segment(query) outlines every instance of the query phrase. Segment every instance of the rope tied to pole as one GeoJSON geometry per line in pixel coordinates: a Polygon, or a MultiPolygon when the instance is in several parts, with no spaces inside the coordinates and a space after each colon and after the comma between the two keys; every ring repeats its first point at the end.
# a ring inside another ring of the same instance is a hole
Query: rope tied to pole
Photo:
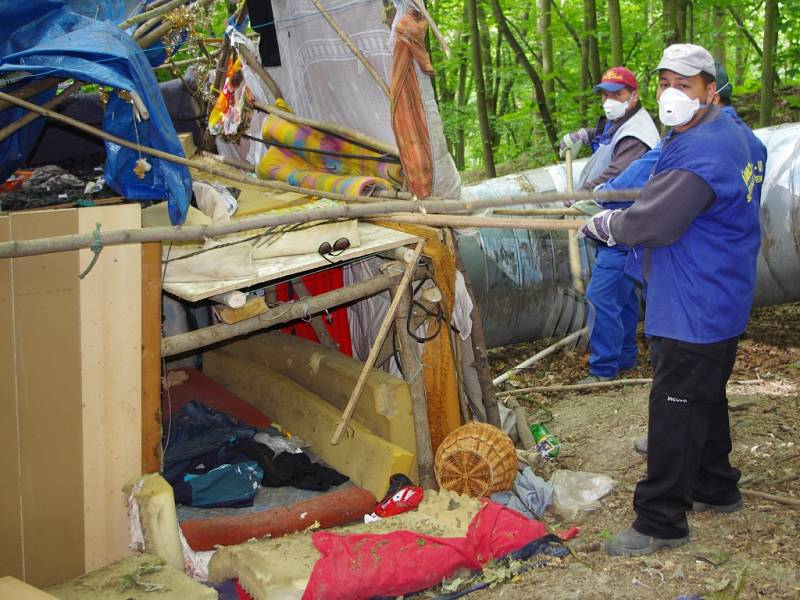
{"type": "Polygon", "coordinates": [[[84,271],[78,275],[80,280],[84,279],[94,267],[104,246],[102,238],[100,234],[101,223],[97,222],[95,230],[93,232],[93,240],[88,249],[93,252],[93,256],[90,262],[84,271]]]}

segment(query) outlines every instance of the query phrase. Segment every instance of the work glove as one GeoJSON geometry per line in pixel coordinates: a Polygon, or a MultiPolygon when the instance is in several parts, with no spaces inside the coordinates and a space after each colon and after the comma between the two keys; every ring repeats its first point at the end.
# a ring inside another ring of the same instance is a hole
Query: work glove
{"type": "Polygon", "coordinates": [[[617,245],[611,233],[610,226],[611,221],[617,213],[621,213],[623,210],[617,209],[615,210],[604,210],[596,214],[588,220],[585,223],[577,233],[577,238],[582,238],[589,237],[611,246],[617,245]]]}
{"type": "Polygon", "coordinates": [[[560,145],[559,156],[561,159],[565,159],[566,150],[570,149],[574,157],[580,149],[583,144],[588,144],[590,140],[588,131],[584,127],[574,132],[568,133],[562,137],[560,145]]]}

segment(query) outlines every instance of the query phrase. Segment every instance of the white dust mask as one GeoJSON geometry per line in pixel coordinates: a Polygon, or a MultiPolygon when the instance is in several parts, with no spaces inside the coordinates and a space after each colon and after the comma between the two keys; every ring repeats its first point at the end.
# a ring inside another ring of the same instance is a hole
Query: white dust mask
{"type": "Polygon", "coordinates": [[[659,109],[659,118],[662,123],[671,127],[684,125],[690,121],[700,108],[702,106],[699,99],[692,99],[678,89],[669,87],[661,95],[658,101],[659,109]]]}
{"type": "Polygon", "coordinates": [[[606,117],[610,120],[616,120],[624,116],[629,106],[629,101],[622,102],[609,98],[603,102],[603,107],[606,117]]]}

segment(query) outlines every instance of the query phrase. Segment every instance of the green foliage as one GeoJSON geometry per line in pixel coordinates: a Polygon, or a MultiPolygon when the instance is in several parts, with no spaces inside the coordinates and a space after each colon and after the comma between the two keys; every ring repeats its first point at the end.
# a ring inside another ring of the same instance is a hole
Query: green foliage
{"type": "MultiPolygon", "coordinates": [[[[557,160],[549,145],[535,98],[533,85],[506,42],[502,40],[488,0],[479,0],[481,27],[488,38],[484,55],[488,110],[494,133],[494,152],[497,163],[508,163],[518,170],[549,164],[557,160]]],[[[597,31],[584,31],[584,2],[577,0],[555,0],[549,31],[552,37],[554,93],[549,105],[558,131],[563,133],[594,124],[602,112],[599,99],[591,90],[592,80],[581,90],[581,47],[572,36],[570,29],[581,39],[593,34],[597,38],[601,69],[608,68],[611,53],[606,1],[596,0],[597,31]]],[[[431,38],[432,59],[436,68],[436,91],[447,139],[453,152],[461,130],[465,141],[465,168],[482,171],[482,153],[470,59],[468,28],[465,21],[464,0],[428,0],[429,9],[453,50],[448,60],[431,38]],[[466,99],[461,107],[456,101],[461,67],[466,60],[466,99]]],[[[737,25],[733,15],[742,22],[744,29],[759,46],[763,45],[764,2],[757,0],[697,0],[687,5],[685,41],[703,45],[714,53],[716,44],[724,54],[726,66],[734,85],[734,103],[741,94],[756,92],[761,88],[761,60],[752,43],[737,25]],[[714,18],[714,7],[723,8],[723,28],[714,18]]],[[[663,0],[620,0],[624,63],[639,77],[641,102],[652,114],[656,113],[655,88],[657,79],[651,75],[665,46],[666,30],[662,12],[663,0]]],[[[791,1],[780,2],[776,70],[782,85],[797,82],[800,77],[800,13],[791,9],[791,1]]],[[[537,0],[500,0],[500,5],[512,31],[523,47],[528,59],[543,79],[541,63],[542,38],[537,31],[537,0]]],[[[500,166],[497,172],[508,172],[500,166]]]]}

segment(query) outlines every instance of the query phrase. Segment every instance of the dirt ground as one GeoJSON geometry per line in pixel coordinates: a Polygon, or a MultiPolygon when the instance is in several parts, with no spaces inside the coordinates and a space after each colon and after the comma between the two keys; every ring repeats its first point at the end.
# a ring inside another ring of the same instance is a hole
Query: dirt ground
{"type": "MultiPolygon", "coordinates": [[[[543,420],[552,412],[551,431],[561,439],[562,451],[555,464],[538,473],[548,479],[550,469],[561,468],[608,474],[617,482],[613,491],[602,500],[602,509],[589,514],[580,524],[581,534],[572,544],[576,555],[527,572],[495,587],[468,596],[475,599],[596,598],[675,598],[679,596],[710,598],[799,598],[800,510],[773,501],[746,496],[744,510],[728,515],[702,513],[689,515],[692,543],[675,550],[662,550],[652,557],[624,559],[607,557],[600,548],[605,538],[630,524],[633,517],[631,502],[634,485],[645,474],[645,459],[633,450],[632,441],[646,431],[647,386],[629,386],[599,393],[554,393],[528,396],[531,420],[543,420]]],[[[800,391],[800,303],[755,310],[750,327],[742,342],[728,391],[733,441],[732,463],[742,471],[741,488],[800,498],[800,391]]],[[[573,383],[586,374],[586,357],[562,352],[516,378],[511,387],[573,383]]],[[[489,359],[496,374],[526,359],[546,344],[539,342],[491,350],[489,359]]],[[[642,337],[640,366],[626,377],[649,377],[648,353],[642,337]]],[[[556,530],[567,525],[551,517],[546,521],[556,530]]]]}

